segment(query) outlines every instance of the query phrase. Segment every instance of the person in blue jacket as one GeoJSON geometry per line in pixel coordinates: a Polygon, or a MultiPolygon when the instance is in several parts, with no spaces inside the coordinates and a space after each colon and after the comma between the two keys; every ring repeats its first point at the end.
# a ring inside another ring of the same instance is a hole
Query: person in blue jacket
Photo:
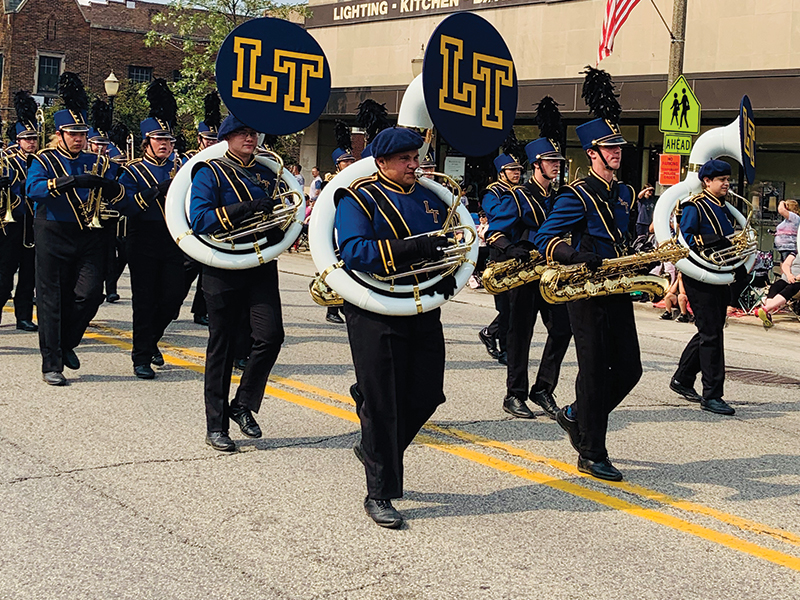
{"type": "MultiPolygon", "coordinates": [[[[574,337],[579,368],[576,384],[576,402],[558,411],[557,422],[568,434],[573,447],[579,452],[578,469],[598,478],[617,481],[623,476],[609,461],[606,440],[609,413],[627,396],[640,379],[642,371],[639,346],[631,298],[626,294],[583,299],[568,303],[569,320],[574,337]]],[[[628,251],[628,230],[631,225],[630,210],[636,196],[631,187],[616,180],[615,173],[621,166],[622,147],[626,142],[615,123],[598,118],[576,127],[576,132],[591,163],[588,175],[560,189],[552,211],[533,237],[534,243],[547,260],[569,265],[583,263],[592,271],[601,266],[603,260],[625,255],[628,251]]]]}
{"type": "Polygon", "coordinates": [[[56,112],[54,116],[57,141],[56,147],[42,150],[32,157],[26,184],[27,197],[34,202],[35,219],[37,307],[43,378],[49,385],[66,385],[63,368],[79,369],[80,362],[74,350],[80,342],[87,327],[103,300],[103,282],[105,271],[105,247],[103,233],[92,224],[99,211],[100,196],[112,206],[124,204],[125,190],[112,176],[107,157],[85,152],[89,127],[86,122],[86,109],[88,105],[82,84],[74,73],[65,72],[58,83],[67,108],[56,112]]]}
{"type": "MultiPolygon", "coordinates": [[[[343,308],[357,381],[351,388],[361,425],[361,441],[354,446],[354,452],[365,467],[367,490],[364,506],[368,515],[381,527],[400,528],[404,517],[392,506],[392,500],[403,496],[403,454],[423,425],[445,399],[443,388],[445,349],[439,308],[411,316],[397,316],[371,312],[345,301],[343,308]]],[[[413,265],[442,257],[447,238],[437,235],[412,237],[441,230],[448,207],[439,197],[416,182],[415,173],[419,165],[419,149],[423,144],[422,136],[409,129],[389,128],[380,132],[370,144],[379,170],[375,175],[358,179],[350,187],[337,190],[335,224],[340,255],[346,269],[386,276],[404,273],[413,265]]],[[[448,297],[455,292],[455,279],[451,274],[433,285],[433,290],[448,297]]],[[[414,283],[415,277],[399,278],[398,283],[414,283]]]]}
{"type": "MultiPolygon", "coordinates": [[[[690,401],[699,402],[703,410],[724,415],[733,415],[736,411],[722,399],[725,375],[724,348],[723,332],[730,295],[729,285],[714,285],[696,280],[684,273],[683,280],[689,302],[695,317],[695,324],[698,330],[683,351],[676,371],[670,383],[670,388],[690,401]],[[698,373],[702,373],[703,392],[701,397],[694,389],[694,383],[698,373]]],[[[731,246],[730,236],[734,233],[733,218],[726,205],[726,198],[730,185],[731,167],[726,161],[710,160],[701,166],[698,175],[703,185],[703,191],[681,202],[679,213],[679,228],[690,248],[698,252],[706,250],[721,250],[731,246]]]]}
{"type": "MultiPolygon", "coordinates": [[[[205,376],[206,443],[218,451],[233,451],[237,448],[229,435],[229,421],[233,420],[247,437],[260,438],[262,432],[252,413],[259,412],[267,380],[279,354],[284,335],[278,280],[277,260],[272,260],[253,268],[241,270],[230,270],[205,265],[203,269],[203,290],[208,308],[209,330],[205,376]],[[234,398],[229,404],[230,385],[238,333],[244,325],[243,319],[250,319],[252,350],[234,398]]],[[[276,202],[272,197],[275,180],[274,171],[255,160],[258,133],[230,114],[219,128],[218,139],[229,144],[223,157],[200,163],[194,167],[190,201],[190,223],[194,234],[210,234],[221,230],[230,231],[257,213],[271,214],[276,202]]],[[[269,245],[277,244],[283,237],[282,230],[270,229],[267,238],[269,245]]]]}

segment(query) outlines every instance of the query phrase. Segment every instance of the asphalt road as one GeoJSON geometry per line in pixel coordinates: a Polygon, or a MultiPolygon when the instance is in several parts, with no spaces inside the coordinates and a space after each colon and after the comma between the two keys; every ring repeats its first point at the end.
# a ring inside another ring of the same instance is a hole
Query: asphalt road
{"type": "MultiPolygon", "coordinates": [[[[359,429],[347,391],[354,378],[344,326],[329,325],[307,294],[308,274],[314,270],[307,255],[281,257],[281,285],[287,338],[258,419],[266,435],[253,441],[232,430],[241,451],[227,456],[205,447],[202,383],[206,330],[192,323],[187,306],[162,343],[167,362],[152,382],[134,379],[130,359],[130,291],[123,279],[119,304],[104,304],[78,352],[83,364],[64,388],[50,388],[41,381],[37,337],[13,329],[13,317],[6,311],[0,333],[0,598],[312,599],[689,598],[800,598],[800,365],[798,347],[800,324],[785,318],[767,333],[750,318],[726,328],[727,399],[737,410],[735,417],[714,416],[672,394],[666,387],[682,347],[695,331],[693,325],[660,321],[656,310],[641,305],[636,311],[645,373],[639,385],[611,417],[608,445],[613,460],[626,476],[621,484],[602,483],[577,473],[575,453],[558,425],[540,415],[535,421],[512,420],[501,410],[506,370],[489,358],[475,335],[494,315],[490,296],[466,290],[442,310],[447,344],[446,401],[406,454],[406,495],[394,504],[407,518],[407,527],[396,532],[376,527],[363,512],[364,475],[351,450],[359,429]]],[[[557,393],[559,405],[571,401],[577,365],[571,348],[557,393]]],[[[537,326],[533,354],[538,360],[544,338],[537,326]]]]}

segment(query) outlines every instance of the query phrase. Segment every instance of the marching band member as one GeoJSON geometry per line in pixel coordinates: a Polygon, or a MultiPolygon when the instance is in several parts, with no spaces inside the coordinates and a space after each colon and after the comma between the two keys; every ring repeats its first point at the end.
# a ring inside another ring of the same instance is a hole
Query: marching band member
{"type": "MultiPolygon", "coordinates": [[[[579,452],[578,469],[600,479],[619,481],[623,475],[610,463],[606,446],[608,416],[633,388],[640,379],[642,371],[639,346],[631,297],[626,294],[595,297],[574,301],[567,305],[579,366],[576,384],[576,402],[559,410],[557,422],[568,433],[573,447],[579,452]]],[[[635,196],[631,187],[617,181],[614,174],[621,166],[622,146],[626,143],[617,125],[599,117],[577,127],[576,132],[592,164],[588,176],[560,189],[553,210],[534,237],[537,248],[546,258],[564,264],[585,263],[590,270],[598,269],[603,259],[618,257],[627,253],[626,237],[630,220],[629,210],[635,196]],[[571,245],[561,238],[571,233],[571,245]]]]}
{"type": "MultiPolygon", "coordinates": [[[[733,415],[736,411],[722,399],[725,373],[723,330],[730,296],[730,286],[705,283],[684,274],[683,281],[698,331],[689,342],[682,353],[677,370],[670,383],[670,389],[692,402],[699,402],[703,410],[724,415],[733,415]],[[698,373],[702,373],[703,395],[698,395],[694,388],[694,382],[698,373]]],[[[693,250],[698,251],[705,248],[722,249],[732,246],[728,236],[734,233],[733,218],[725,204],[730,184],[731,166],[724,161],[711,159],[700,167],[698,175],[703,185],[703,192],[681,202],[679,227],[686,241],[693,250]]]]}
{"type": "MultiPolygon", "coordinates": [[[[0,179],[0,187],[3,191],[8,190],[10,194],[13,222],[4,223],[0,229],[0,310],[10,298],[15,274],[18,270],[18,279],[14,297],[14,309],[17,329],[29,332],[36,332],[39,328],[33,321],[33,302],[35,279],[35,251],[33,245],[33,217],[32,204],[26,199],[25,189],[28,167],[27,158],[37,152],[39,135],[36,119],[37,104],[26,90],[15,93],[14,101],[17,120],[14,126],[16,146],[6,152],[9,167],[8,180],[0,179]]],[[[0,212],[0,218],[4,218],[7,206],[3,205],[0,212]]]]}
{"type": "MultiPolygon", "coordinates": [[[[229,420],[236,422],[247,437],[260,438],[262,433],[251,412],[259,412],[268,376],[277,359],[284,336],[278,280],[277,262],[273,260],[254,268],[243,270],[228,270],[205,266],[203,270],[203,288],[208,307],[209,331],[205,376],[205,402],[207,426],[206,443],[218,451],[235,451],[235,445],[229,436],[229,420]],[[233,400],[228,403],[237,334],[243,314],[249,315],[253,344],[248,362],[233,400]]],[[[190,214],[192,231],[199,234],[232,229],[256,213],[270,213],[277,202],[270,197],[275,184],[275,173],[254,159],[258,133],[230,114],[219,128],[218,138],[228,142],[228,150],[222,158],[209,160],[196,166],[191,189],[190,214]]],[[[275,228],[268,230],[268,240],[272,246],[283,238],[282,230],[275,228]]]]}
{"type": "MultiPolygon", "coordinates": [[[[399,528],[404,521],[390,501],[403,496],[403,453],[423,425],[445,399],[443,391],[445,348],[439,309],[412,316],[390,316],[366,311],[345,301],[344,309],[357,382],[350,390],[356,400],[362,435],[361,441],[354,446],[354,451],[365,467],[367,490],[364,506],[367,513],[379,526],[399,528]]],[[[377,175],[356,180],[351,187],[339,191],[335,223],[342,260],[348,269],[388,275],[404,271],[412,264],[442,256],[446,238],[438,236],[409,237],[439,230],[449,207],[435,195],[415,182],[415,172],[419,165],[419,149],[423,144],[422,137],[410,129],[390,128],[379,132],[370,145],[378,167],[377,175]]],[[[433,286],[447,297],[455,291],[455,279],[450,275],[433,286]]]]}
{"type": "Polygon", "coordinates": [[[163,211],[164,200],[179,163],[177,158],[169,159],[173,155],[175,139],[172,132],[176,107],[174,98],[164,79],[155,79],[148,88],[147,95],[150,105],[150,117],[140,123],[143,157],[130,162],[123,167],[119,180],[124,187],[131,206],[138,205],[142,210],[128,216],[126,251],[130,274],[133,311],[133,346],[131,354],[134,374],[139,379],[153,379],[156,375],[150,364],[160,366],[165,363],[157,345],[184,299],[184,255],[168,231],[163,211]]]}
{"type": "Polygon", "coordinates": [[[28,197],[34,202],[36,250],[36,283],[43,379],[50,385],[66,385],[63,368],[78,369],[81,363],[74,351],[102,301],[105,254],[103,233],[90,225],[100,208],[90,203],[91,191],[98,191],[112,206],[125,198],[125,189],[111,177],[108,158],[84,152],[89,128],[86,122],[87,99],[82,83],[75,73],[66,72],[61,75],[59,87],[66,108],[54,113],[57,146],[39,151],[33,158],[29,169],[26,189],[28,197]]]}

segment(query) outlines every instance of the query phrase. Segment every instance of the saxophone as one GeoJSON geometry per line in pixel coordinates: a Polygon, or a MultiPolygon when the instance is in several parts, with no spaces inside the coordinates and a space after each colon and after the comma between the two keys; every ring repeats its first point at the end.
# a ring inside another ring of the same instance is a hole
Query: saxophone
{"type": "Polygon", "coordinates": [[[669,278],[641,273],[642,269],[651,263],[675,262],[688,256],[689,250],[681,245],[673,238],[652,251],[611,259],[605,259],[600,267],[594,271],[589,270],[585,264],[567,265],[553,264],[544,269],[540,277],[540,290],[543,297],[549,303],[556,304],[596,297],[635,292],[645,293],[653,300],[664,296],[670,284],[669,278]]]}
{"type": "Polygon", "coordinates": [[[531,250],[527,260],[510,259],[500,262],[490,263],[482,273],[482,284],[488,293],[495,295],[540,279],[541,274],[548,268],[545,258],[536,250],[531,250]]]}

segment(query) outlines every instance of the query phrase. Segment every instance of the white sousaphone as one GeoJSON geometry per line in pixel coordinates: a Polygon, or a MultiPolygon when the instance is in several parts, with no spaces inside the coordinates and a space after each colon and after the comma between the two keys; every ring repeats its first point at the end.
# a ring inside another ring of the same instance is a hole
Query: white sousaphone
{"type": "MultiPolygon", "coordinates": [[[[374,175],[377,171],[375,160],[369,157],[359,160],[336,175],[321,192],[314,206],[309,226],[309,243],[314,263],[319,275],[311,284],[312,297],[321,304],[321,295],[331,297],[330,290],[346,301],[365,310],[385,315],[408,316],[435,309],[447,301],[440,293],[426,294],[427,290],[443,279],[441,274],[415,285],[394,283],[367,273],[346,270],[338,257],[334,236],[334,221],[336,209],[334,198],[336,190],[348,187],[358,178],[374,175]]],[[[430,190],[449,206],[456,205],[454,225],[465,238],[447,248],[448,256],[441,270],[448,274],[452,272],[456,280],[456,293],[465,286],[475,267],[478,253],[477,236],[470,213],[460,202],[458,191],[421,176],[416,183],[430,190]]],[[[422,79],[420,75],[411,82],[404,95],[398,117],[399,126],[429,130],[433,125],[425,105],[422,89],[422,79]]],[[[419,151],[423,156],[428,146],[427,142],[419,151]]],[[[414,272],[424,272],[424,268],[414,272]]]]}
{"type": "MultiPolygon", "coordinates": [[[[698,170],[706,161],[722,157],[733,158],[745,167],[750,181],[754,168],[755,132],[749,100],[746,96],[742,100],[739,117],[727,126],[711,129],[698,138],[690,154],[688,172],[683,181],[670,187],[659,199],[656,205],[653,218],[656,239],[662,241],[672,238],[671,228],[675,230],[680,244],[689,247],[678,227],[675,211],[682,201],[702,191],[702,184],[698,176],[698,170]]],[[[747,217],[728,201],[727,207],[740,229],[733,237],[732,241],[736,242],[732,251],[703,256],[691,249],[689,256],[676,262],[676,267],[683,273],[696,280],[714,285],[726,285],[732,283],[735,277],[734,271],[743,266],[750,272],[756,260],[756,235],[750,224],[752,206],[747,217]]],[[[750,204],[745,198],[729,192],[745,203],[750,204]]]]}

